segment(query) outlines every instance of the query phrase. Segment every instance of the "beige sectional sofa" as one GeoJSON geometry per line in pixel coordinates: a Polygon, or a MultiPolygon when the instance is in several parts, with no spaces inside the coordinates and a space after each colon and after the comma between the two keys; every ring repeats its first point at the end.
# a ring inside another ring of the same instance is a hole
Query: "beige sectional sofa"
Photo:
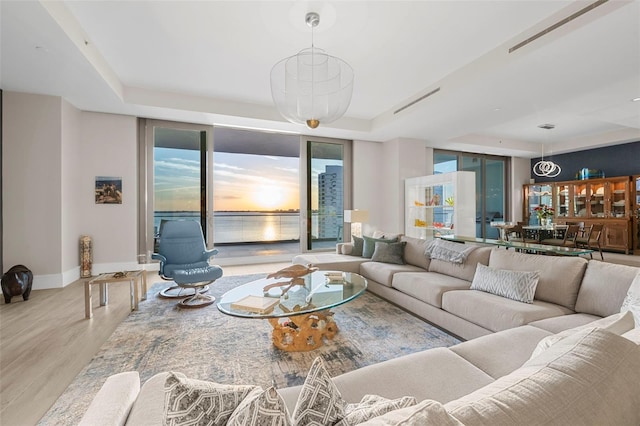
{"type": "MultiPolygon", "coordinates": [[[[638,268],[576,257],[550,256],[520,253],[502,248],[478,247],[469,253],[463,265],[437,259],[430,259],[425,256],[427,241],[400,235],[400,241],[405,242],[404,255],[405,265],[377,262],[367,258],[336,253],[306,254],[295,256],[292,262],[305,265],[310,264],[324,270],[338,270],[358,273],[367,278],[369,291],[466,340],[528,324],[554,332],[584,324],[618,312],[629,287],[638,272],[638,268]],[[540,271],[533,304],[529,304],[484,292],[470,289],[478,263],[497,269],[520,271],[540,271]]],[[[345,251],[343,244],[337,250],[345,251]]]]}
{"type": "MultiPolygon", "coordinates": [[[[640,330],[631,312],[619,313],[630,285],[640,291],[640,269],[577,258],[540,256],[482,247],[473,250],[462,265],[424,257],[425,241],[401,237],[405,243],[405,265],[383,263],[343,254],[304,255],[295,257],[295,262],[314,265],[326,270],[340,270],[360,273],[369,279],[369,290],[445,329],[469,340],[451,347],[426,350],[355,370],[326,381],[315,381],[315,386],[326,386],[311,392],[336,401],[337,405],[356,403],[371,394],[390,399],[414,397],[418,405],[391,411],[358,424],[379,426],[398,425],[615,425],[640,425],[640,330]],[[503,269],[540,271],[534,302],[527,304],[470,288],[478,263],[503,269]]],[[[137,372],[126,372],[109,377],[79,424],[84,425],[163,425],[166,373],[159,373],[141,386],[137,372]]],[[[293,414],[306,384],[278,390],[282,403],[293,414]]]]}

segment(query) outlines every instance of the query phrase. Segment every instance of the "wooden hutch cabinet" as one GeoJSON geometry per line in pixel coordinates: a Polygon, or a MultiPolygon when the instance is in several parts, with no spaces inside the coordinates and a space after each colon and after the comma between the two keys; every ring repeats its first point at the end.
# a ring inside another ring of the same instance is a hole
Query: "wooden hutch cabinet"
{"type": "Polygon", "coordinates": [[[524,215],[526,223],[537,224],[537,219],[530,219],[531,215],[535,216],[532,212],[536,202],[551,205],[555,211],[554,222],[561,224],[568,222],[581,222],[586,228],[595,223],[601,223],[605,225],[601,242],[603,249],[622,251],[628,254],[630,249],[636,247],[631,235],[637,235],[637,230],[631,228],[637,226],[638,219],[635,220],[636,226],[632,224],[632,217],[638,214],[633,205],[637,200],[635,186],[632,187],[630,176],[622,177],[555,182],[551,184],[535,184],[524,185],[524,215]],[[546,188],[551,188],[550,202],[545,202],[544,196],[537,200],[530,195],[536,186],[539,188],[546,187],[541,193],[546,194],[546,188]],[[635,190],[632,197],[631,189],[635,190]]]}

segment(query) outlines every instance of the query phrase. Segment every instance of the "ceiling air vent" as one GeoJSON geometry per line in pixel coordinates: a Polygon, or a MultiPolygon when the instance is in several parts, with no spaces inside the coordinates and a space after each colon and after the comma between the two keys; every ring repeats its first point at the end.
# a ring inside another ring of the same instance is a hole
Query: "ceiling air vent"
{"type": "Polygon", "coordinates": [[[440,87],[437,88],[422,96],[409,103],[398,109],[394,111],[394,115],[410,107],[423,100],[440,91],[440,87]]]}
{"type": "Polygon", "coordinates": [[[599,0],[591,4],[578,11],[541,31],[534,35],[519,43],[509,49],[509,54],[545,35],[577,18],[586,13],[607,2],[609,0],[599,0]]]}

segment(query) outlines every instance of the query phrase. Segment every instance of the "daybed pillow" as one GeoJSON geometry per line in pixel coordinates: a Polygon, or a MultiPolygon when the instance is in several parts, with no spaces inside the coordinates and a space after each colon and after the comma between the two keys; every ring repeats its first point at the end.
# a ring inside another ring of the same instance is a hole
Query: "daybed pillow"
{"type": "Polygon", "coordinates": [[[622,303],[621,312],[625,312],[628,311],[632,313],[635,320],[636,327],[640,327],[640,271],[634,279],[629,288],[626,296],[622,303]]]}
{"type": "Polygon", "coordinates": [[[587,324],[569,329],[544,338],[538,343],[530,358],[534,358],[546,350],[553,345],[566,338],[587,329],[594,328],[601,328],[617,335],[621,335],[634,328],[634,324],[633,315],[627,311],[623,313],[615,314],[608,317],[597,320],[587,324]]]}
{"type": "Polygon", "coordinates": [[[371,258],[372,261],[395,264],[405,264],[404,257],[404,250],[407,242],[386,243],[382,242],[376,242],[374,252],[371,258]]]}
{"type": "Polygon", "coordinates": [[[378,239],[372,237],[364,236],[363,238],[364,240],[362,257],[371,258],[375,250],[375,242],[381,242],[392,243],[397,242],[397,238],[393,239],[386,239],[382,238],[378,239]]]}
{"type": "Polygon", "coordinates": [[[164,425],[171,426],[186,424],[198,424],[225,425],[234,411],[251,392],[260,388],[256,386],[242,385],[228,385],[193,379],[189,379],[181,373],[170,372],[166,378],[165,385],[164,425]]]}
{"type": "Polygon", "coordinates": [[[473,425],[528,425],[532,424],[557,425],[640,425],[640,347],[631,341],[601,329],[590,329],[573,335],[553,346],[539,356],[525,363],[522,367],[482,388],[445,405],[447,412],[464,424],[473,425]]]}
{"type": "Polygon", "coordinates": [[[251,392],[240,404],[232,414],[226,426],[258,426],[267,425],[290,426],[291,422],[285,402],[273,386],[266,390],[258,389],[251,392]]]}
{"type": "Polygon", "coordinates": [[[347,404],[345,411],[345,417],[334,425],[337,426],[351,426],[359,425],[368,420],[385,414],[392,411],[416,405],[417,401],[414,397],[404,397],[392,400],[376,395],[365,395],[359,403],[355,404],[347,404]]]}
{"type": "Polygon", "coordinates": [[[470,289],[482,291],[525,303],[533,303],[536,288],[538,283],[539,274],[536,270],[531,272],[496,269],[482,264],[478,264],[476,270],[470,289]]]}

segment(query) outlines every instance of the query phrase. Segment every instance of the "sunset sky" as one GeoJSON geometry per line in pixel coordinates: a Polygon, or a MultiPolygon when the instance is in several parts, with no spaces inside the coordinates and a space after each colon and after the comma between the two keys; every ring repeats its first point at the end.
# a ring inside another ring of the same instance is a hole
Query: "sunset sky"
{"type": "MultiPolygon", "coordinates": [[[[214,152],[214,202],[216,211],[242,211],[299,209],[299,158],[214,152]]],[[[199,211],[199,198],[200,164],[198,151],[163,148],[154,148],[155,200],[154,211],[199,211]]],[[[317,174],[324,172],[324,166],[336,162],[324,161],[320,162],[314,161],[313,182],[317,182],[317,174]]]]}

